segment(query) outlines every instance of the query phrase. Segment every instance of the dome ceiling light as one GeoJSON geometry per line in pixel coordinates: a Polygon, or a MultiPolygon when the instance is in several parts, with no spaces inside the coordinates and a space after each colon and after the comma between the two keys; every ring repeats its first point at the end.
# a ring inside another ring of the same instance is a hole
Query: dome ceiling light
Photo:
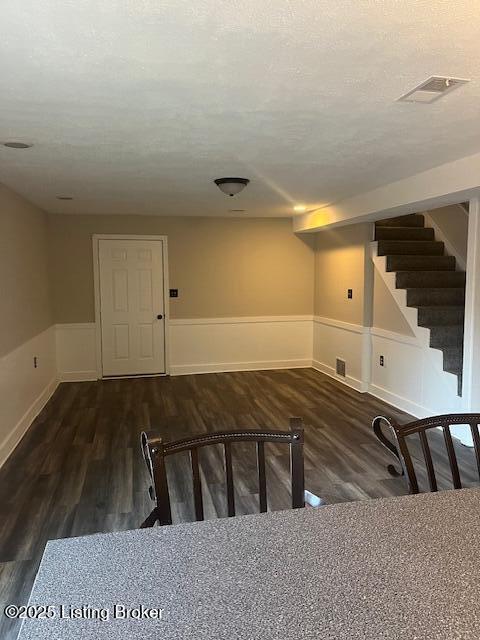
{"type": "Polygon", "coordinates": [[[219,178],[214,180],[215,183],[223,193],[230,196],[234,196],[244,189],[248,184],[250,180],[245,178],[231,177],[227,177],[223,178],[219,178]]]}

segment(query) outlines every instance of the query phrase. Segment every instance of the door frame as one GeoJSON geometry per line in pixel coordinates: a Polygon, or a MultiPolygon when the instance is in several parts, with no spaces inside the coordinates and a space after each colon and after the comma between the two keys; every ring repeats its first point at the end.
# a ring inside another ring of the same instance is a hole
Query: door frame
{"type": "Polygon", "coordinates": [[[163,245],[163,290],[164,312],[164,343],[165,365],[165,374],[146,374],[143,376],[131,375],[133,376],[115,376],[115,379],[123,377],[153,377],[159,375],[170,375],[169,341],[169,294],[168,251],[168,237],[161,235],[110,234],[93,234],[92,238],[93,258],[94,289],[95,309],[95,330],[96,360],[97,378],[101,379],[105,378],[110,380],[109,376],[103,376],[102,350],[101,321],[100,271],[99,254],[99,240],[125,240],[162,241],[163,245]]]}

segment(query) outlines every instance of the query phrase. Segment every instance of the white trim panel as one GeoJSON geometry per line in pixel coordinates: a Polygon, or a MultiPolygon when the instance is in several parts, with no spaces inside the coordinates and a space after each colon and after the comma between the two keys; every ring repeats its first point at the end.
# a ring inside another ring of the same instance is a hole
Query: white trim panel
{"type": "Polygon", "coordinates": [[[315,316],[313,326],[313,367],[318,370],[361,392],[367,391],[368,383],[364,378],[364,360],[370,347],[369,342],[365,343],[364,335],[366,330],[362,325],[353,324],[322,317],[315,316]],[[346,377],[336,375],[336,358],[344,360],[346,364],[346,377]]]}
{"type": "MultiPolygon", "coordinates": [[[[176,319],[169,322],[170,360],[170,375],[181,375],[197,373],[303,367],[310,367],[312,362],[312,316],[271,316],[273,317],[176,319]]],[[[57,362],[59,379],[63,381],[78,381],[97,379],[96,355],[96,329],[94,323],[56,325],[57,362]]]]}
{"type": "Polygon", "coordinates": [[[463,373],[463,392],[468,410],[474,412],[480,410],[480,363],[478,357],[480,346],[480,324],[478,320],[480,313],[480,196],[470,199],[469,212],[467,259],[465,314],[465,327],[463,351],[464,358],[463,373]]]}
{"type": "Polygon", "coordinates": [[[11,352],[0,358],[0,467],[6,461],[33,421],[43,408],[57,387],[55,360],[55,345],[54,328],[50,327],[11,352]],[[34,369],[33,360],[36,355],[39,365],[34,369]]]}
{"type": "Polygon", "coordinates": [[[451,382],[438,365],[432,362],[431,351],[442,357],[441,352],[411,341],[408,336],[392,339],[390,332],[382,332],[374,328],[372,332],[372,367],[370,392],[417,417],[462,411],[462,400],[451,387],[451,382]],[[384,366],[380,366],[380,355],[384,356],[384,366]],[[393,403],[392,397],[396,398],[393,403]]]}
{"type": "Polygon", "coordinates": [[[418,418],[443,413],[458,412],[463,410],[462,399],[456,395],[456,387],[452,386],[452,376],[445,374],[442,370],[442,353],[438,350],[433,350],[424,344],[424,336],[417,337],[405,335],[375,327],[371,328],[315,316],[313,339],[313,367],[326,374],[359,391],[366,391],[418,418]],[[335,361],[337,357],[346,361],[346,378],[338,376],[335,371],[335,361]],[[380,355],[384,356],[384,367],[379,366],[380,355]],[[370,366],[370,376],[366,375],[366,366],[370,366]]]}
{"type": "Polygon", "coordinates": [[[98,377],[96,359],[96,329],[94,323],[74,323],[70,324],[57,324],[55,328],[56,358],[58,377],[60,381],[79,381],[96,380],[98,377]]]}
{"type": "Polygon", "coordinates": [[[171,375],[177,375],[193,373],[303,367],[311,366],[312,356],[312,318],[307,316],[277,317],[234,318],[188,320],[187,322],[172,321],[170,325],[170,339],[171,375]]]}

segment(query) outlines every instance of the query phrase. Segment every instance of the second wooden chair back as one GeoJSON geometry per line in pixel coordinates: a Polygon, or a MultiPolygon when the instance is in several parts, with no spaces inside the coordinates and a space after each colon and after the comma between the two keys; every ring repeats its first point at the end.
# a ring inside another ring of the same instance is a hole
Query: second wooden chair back
{"type": "MultiPolygon", "coordinates": [[[[439,427],[442,431],[452,478],[453,488],[457,489],[462,488],[462,484],[454,445],[450,428],[456,425],[468,425],[472,436],[477,468],[480,481],[480,438],[479,434],[480,414],[467,413],[463,414],[446,414],[413,421],[403,425],[399,425],[389,418],[380,415],[374,419],[372,425],[375,434],[380,441],[400,462],[402,470],[401,474],[407,474],[409,493],[414,494],[419,493],[419,488],[417,476],[407,441],[407,437],[414,434],[418,434],[425,463],[430,491],[438,491],[438,486],[432,456],[426,433],[429,430],[439,427]],[[382,424],[386,424],[391,431],[394,441],[393,445],[385,436],[382,431],[382,424]]],[[[393,466],[389,464],[388,469],[391,475],[400,475],[393,466]]]]}
{"type": "Polygon", "coordinates": [[[302,420],[298,418],[290,418],[290,431],[252,430],[243,430],[224,432],[212,432],[198,437],[183,439],[175,442],[165,443],[158,433],[150,431],[141,433],[141,444],[143,453],[153,484],[150,490],[151,497],[155,500],[156,506],[140,527],[152,527],[157,521],[162,525],[172,524],[172,518],[170,498],[165,460],[168,455],[189,451],[192,476],[195,516],[197,521],[204,519],[202,488],[199,461],[199,449],[206,446],[217,444],[223,445],[228,517],[235,515],[235,500],[231,445],[235,442],[256,442],[259,497],[259,512],[267,512],[267,496],[265,450],[265,443],[289,444],[290,450],[290,457],[292,508],[304,507],[304,466],[303,451],[304,437],[302,420]]]}

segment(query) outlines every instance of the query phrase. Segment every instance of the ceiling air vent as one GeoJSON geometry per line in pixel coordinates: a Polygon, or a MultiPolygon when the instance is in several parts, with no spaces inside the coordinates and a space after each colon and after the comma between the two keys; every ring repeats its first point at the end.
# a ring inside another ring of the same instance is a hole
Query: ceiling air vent
{"type": "Polygon", "coordinates": [[[423,103],[431,103],[460,86],[471,81],[467,79],[453,78],[437,76],[433,76],[399,98],[398,101],[416,102],[423,103]]]}

